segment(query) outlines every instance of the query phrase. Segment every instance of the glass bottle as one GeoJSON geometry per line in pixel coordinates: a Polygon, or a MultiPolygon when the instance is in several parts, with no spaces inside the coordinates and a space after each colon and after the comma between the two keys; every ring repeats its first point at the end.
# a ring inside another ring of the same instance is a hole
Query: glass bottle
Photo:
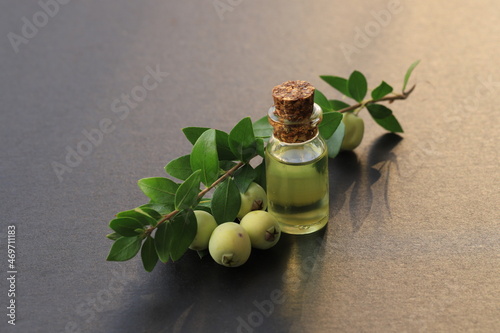
{"type": "Polygon", "coordinates": [[[273,89],[273,96],[276,104],[268,110],[268,119],[275,130],[266,147],[265,161],[266,165],[266,178],[268,202],[268,211],[276,217],[280,224],[283,232],[291,234],[307,234],[319,230],[325,226],[329,218],[329,187],[327,146],[323,138],[319,135],[318,126],[322,119],[322,109],[314,102],[314,87],[304,81],[288,81],[273,89]]]}

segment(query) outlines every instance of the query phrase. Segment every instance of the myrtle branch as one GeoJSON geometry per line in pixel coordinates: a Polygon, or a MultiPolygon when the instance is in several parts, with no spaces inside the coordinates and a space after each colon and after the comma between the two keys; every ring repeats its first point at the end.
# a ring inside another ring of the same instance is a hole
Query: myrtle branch
{"type": "MultiPolygon", "coordinates": [[[[240,162],[227,171],[219,178],[213,183],[209,186],[204,189],[198,194],[197,198],[200,199],[207,193],[216,186],[232,175],[236,171],[240,168],[245,165],[245,162],[240,162]]],[[[154,229],[158,227],[162,224],[171,219],[181,211],[177,210],[173,210],[173,211],[163,216],[158,222],[155,226],[150,226],[145,232],[144,236],[146,237],[150,235],[154,229]]]]}
{"type": "Polygon", "coordinates": [[[338,112],[342,113],[358,109],[358,108],[363,107],[369,104],[372,104],[383,101],[389,101],[389,103],[391,103],[396,100],[405,100],[412,93],[416,86],[417,85],[413,85],[413,87],[405,92],[402,92],[402,94],[397,94],[389,96],[384,97],[379,99],[374,99],[355,104],[351,106],[338,110],[338,112]]]}

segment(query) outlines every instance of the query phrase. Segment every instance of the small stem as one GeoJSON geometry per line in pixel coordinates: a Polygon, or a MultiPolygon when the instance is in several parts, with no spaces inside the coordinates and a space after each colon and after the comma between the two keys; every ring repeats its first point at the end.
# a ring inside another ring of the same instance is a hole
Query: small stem
{"type": "MultiPolygon", "coordinates": [[[[209,186],[200,192],[197,197],[200,199],[213,188],[222,182],[234,173],[238,169],[245,165],[245,162],[240,162],[227,171],[219,178],[213,183],[209,186]]],[[[162,224],[174,217],[180,210],[175,210],[163,216],[161,220],[159,220],[156,226],[152,226],[148,228],[145,232],[146,237],[150,235],[152,231],[162,224]]]]}
{"type": "Polygon", "coordinates": [[[383,97],[384,98],[373,100],[369,100],[365,102],[355,104],[343,109],[336,111],[342,113],[354,110],[358,108],[361,108],[369,104],[372,104],[383,101],[389,101],[391,102],[395,100],[404,100],[412,93],[416,86],[417,85],[413,85],[413,87],[405,92],[396,95],[383,97]]]}
{"type": "Polygon", "coordinates": [[[234,172],[240,168],[245,165],[245,162],[239,162],[213,183],[208,187],[201,191],[198,196],[198,199],[201,199],[206,193],[232,175],[234,172]]]}

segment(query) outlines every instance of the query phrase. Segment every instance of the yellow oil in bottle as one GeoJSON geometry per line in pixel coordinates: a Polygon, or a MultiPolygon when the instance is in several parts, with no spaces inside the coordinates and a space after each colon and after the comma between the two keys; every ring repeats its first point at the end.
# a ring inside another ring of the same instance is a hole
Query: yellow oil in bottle
{"type": "MultiPolygon", "coordinates": [[[[291,162],[286,159],[280,159],[280,154],[276,151],[272,154],[266,151],[266,174],[268,205],[269,212],[275,216],[281,225],[283,232],[291,234],[306,234],[314,232],[324,227],[328,221],[329,213],[329,195],[328,162],[327,149],[317,150],[313,160],[301,162],[296,160],[291,162]]],[[[302,158],[304,161],[304,154],[300,154],[302,158]]],[[[290,154],[283,151],[283,155],[290,154]]]]}

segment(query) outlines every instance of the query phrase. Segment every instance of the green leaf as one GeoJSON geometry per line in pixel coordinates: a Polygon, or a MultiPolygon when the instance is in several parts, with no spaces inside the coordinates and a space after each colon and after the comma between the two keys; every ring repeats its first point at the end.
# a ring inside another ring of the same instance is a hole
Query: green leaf
{"type": "Polygon", "coordinates": [[[123,236],[128,237],[136,236],[138,232],[134,231],[139,228],[141,229],[143,228],[143,224],[137,220],[133,218],[129,217],[118,217],[118,218],[111,220],[108,226],[117,233],[123,236]]]}
{"type": "Polygon", "coordinates": [[[183,254],[188,250],[188,248],[194,239],[196,235],[197,231],[197,221],[193,211],[192,210],[188,210],[180,213],[176,215],[174,219],[168,223],[169,230],[168,234],[169,250],[170,256],[173,261],[180,259],[183,254]]]}
{"type": "Polygon", "coordinates": [[[268,120],[268,116],[265,116],[253,123],[253,128],[255,137],[266,138],[270,137],[273,133],[273,128],[270,124],[268,120]]]}
{"type": "Polygon", "coordinates": [[[182,131],[186,137],[190,142],[190,143],[194,145],[198,138],[206,131],[210,129],[211,128],[199,127],[185,127],[187,128],[183,128],[182,131]]]}
{"type": "Polygon", "coordinates": [[[202,210],[210,214],[212,214],[212,209],[210,207],[202,206],[199,205],[195,207],[194,210],[202,210]]]}
{"type": "Polygon", "coordinates": [[[122,237],[121,235],[115,232],[111,233],[105,236],[109,239],[114,241],[122,237]]]}
{"type": "Polygon", "coordinates": [[[175,207],[177,210],[181,210],[192,207],[197,203],[198,199],[197,197],[200,191],[200,176],[201,170],[197,170],[185,181],[180,185],[175,195],[175,207]]]}
{"type": "Polygon", "coordinates": [[[382,119],[376,118],[373,119],[381,126],[388,131],[397,133],[398,132],[402,133],[403,131],[402,127],[394,116],[394,114],[382,119]]]}
{"type": "Polygon", "coordinates": [[[257,154],[262,157],[264,158],[265,156],[265,148],[264,139],[262,138],[256,138],[256,146],[257,154]]]}
{"type": "Polygon", "coordinates": [[[195,143],[192,150],[190,159],[191,169],[195,171],[197,170],[201,170],[200,177],[201,181],[208,187],[218,178],[219,172],[219,163],[216,145],[216,134],[214,129],[211,129],[204,132],[195,143]]]}
{"type": "Polygon", "coordinates": [[[158,259],[158,255],[156,251],[154,239],[150,236],[148,236],[144,242],[142,246],[141,252],[141,256],[143,264],[144,267],[147,272],[151,272],[153,270],[157,263],[158,259]]]}
{"type": "Polygon", "coordinates": [[[351,95],[348,88],[348,81],[347,79],[335,76],[326,76],[324,75],[319,77],[322,79],[331,86],[340,92],[348,97],[351,97],[351,95]]]}
{"type": "Polygon", "coordinates": [[[136,210],[145,214],[146,214],[156,221],[160,219],[162,216],[159,212],[151,208],[147,207],[139,207],[134,210],[136,210]]]}
{"type": "Polygon", "coordinates": [[[252,123],[249,117],[246,117],[241,120],[231,131],[229,135],[229,145],[231,150],[238,160],[245,162],[247,162],[256,155],[256,142],[254,133],[252,123]]]}
{"type": "Polygon", "coordinates": [[[143,212],[133,209],[135,210],[124,211],[117,214],[116,216],[120,218],[127,217],[133,218],[139,222],[144,226],[151,225],[155,225],[156,221],[155,219],[143,212]]]}
{"type": "Polygon", "coordinates": [[[352,97],[354,99],[358,102],[362,102],[362,101],[366,95],[367,91],[367,81],[365,77],[361,72],[357,71],[353,71],[349,78],[348,83],[348,87],[350,94],[352,97]]]}
{"type": "Polygon", "coordinates": [[[134,237],[122,237],[116,240],[113,244],[108,255],[107,260],[110,261],[124,261],[129,260],[135,256],[138,252],[141,246],[141,240],[138,235],[134,237]]]}
{"type": "Polygon", "coordinates": [[[239,211],[241,203],[241,198],[240,193],[238,188],[232,179],[228,178],[217,187],[213,195],[212,200],[212,214],[216,220],[218,224],[226,222],[234,221],[239,211]]]}
{"type": "Polygon", "coordinates": [[[316,89],[314,93],[314,102],[320,106],[324,112],[332,111],[333,109],[330,103],[323,93],[317,89],[316,89]]]}
{"type": "Polygon", "coordinates": [[[339,125],[342,120],[343,117],[341,113],[334,111],[326,113],[323,113],[323,119],[319,126],[319,130],[321,135],[325,140],[332,136],[336,129],[339,125]]]}
{"type": "Polygon", "coordinates": [[[330,104],[331,104],[334,111],[336,111],[341,110],[350,106],[350,105],[342,101],[338,100],[329,100],[330,104]]]}
{"type": "Polygon", "coordinates": [[[204,198],[206,199],[202,199],[195,208],[195,210],[202,210],[212,214],[211,207],[211,198],[204,198]]]}
{"type": "Polygon", "coordinates": [[[261,163],[254,169],[257,175],[254,181],[255,182],[261,186],[265,191],[266,189],[266,176],[265,159],[263,159],[261,163]]]}
{"type": "Polygon", "coordinates": [[[377,100],[382,98],[393,91],[393,88],[384,81],[382,81],[380,85],[371,92],[372,99],[377,100]]]}
{"type": "Polygon", "coordinates": [[[156,251],[160,260],[165,263],[171,258],[174,261],[179,259],[186,251],[196,235],[197,231],[197,222],[193,211],[191,209],[184,211],[177,214],[173,219],[162,224],[157,229],[154,240],[156,251]]]}
{"type": "Polygon", "coordinates": [[[143,178],[138,181],[138,185],[143,192],[147,196],[151,199],[158,203],[169,203],[173,202],[177,190],[179,185],[169,179],[161,177],[155,177],[151,178],[143,178]]]}
{"type": "Polygon", "coordinates": [[[343,122],[341,122],[334,133],[330,138],[326,140],[328,149],[328,156],[331,158],[335,158],[338,154],[340,150],[344,135],[345,130],[345,126],[343,122]]]}
{"type": "Polygon", "coordinates": [[[191,168],[190,159],[190,155],[185,155],[180,157],[169,162],[165,167],[165,171],[172,176],[181,180],[185,180],[191,175],[193,171],[191,168]]]}
{"type": "Polygon", "coordinates": [[[402,90],[404,92],[406,88],[408,81],[413,71],[420,62],[420,60],[418,60],[411,64],[407,71],[405,75],[404,82],[402,90]]]}
{"type": "Polygon", "coordinates": [[[168,237],[169,232],[168,227],[169,221],[168,221],[158,226],[155,234],[154,243],[157,254],[161,262],[166,263],[170,260],[169,246],[168,237]]]}
{"type": "MultiPolygon", "coordinates": [[[[228,134],[225,132],[216,129],[216,135],[217,151],[220,159],[225,160],[232,160],[236,159],[229,146],[228,139],[228,134]]],[[[206,131],[211,128],[199,127],[189,127],[181,129],[189,141],[194,145],[200,136],[206,131]]]]}
{"type": "Polygon", "coordinates": [[[238,188],[241,193],[245,193],[249,186],[253,181],[257,175],[255,170],[253,169],[251,165],[247,164],[246,164],[235,172],[234,177],[234,181],[238,187],[238,188]]]}
{"type": "Polygon", "coordinates": [[[198,207],[205,207],[210,208],[211,206],[211,198],[203,198],[203,200],[202,198],[198,204],[198,207]]]}
{"type": "Polygon", "coordinates": [[[136,234],[140,235],[144,235],[145,233],[145,229],[143,228],[139,228],[135,229],[136,234]]]}
{"type": "Polygon", "coordinates": [[[141,206],[138,208],[145,209],[151,209],[163,215],[165,215],[173,211],[175,208],[173,203],[166,204],[162,203],[156,203],[153,201],[148,202],[150,203],[141,206]]]}
{"type": "Polygon", "coordinates": [[[234,160],[237,158],[236,157],[232,152],[229,145],[229,134],[225,132],[218,130],[216,130],[216,137],[217,151],[218,155],[221,160],[234,160]]]}
{"type": "Polygon", "coordinates": [[[366,106],[369,112],[374,119],[382,119],[388,117],[392,115],[392,110],[383,105],[379,104],[368,104],[366,106]]]}

